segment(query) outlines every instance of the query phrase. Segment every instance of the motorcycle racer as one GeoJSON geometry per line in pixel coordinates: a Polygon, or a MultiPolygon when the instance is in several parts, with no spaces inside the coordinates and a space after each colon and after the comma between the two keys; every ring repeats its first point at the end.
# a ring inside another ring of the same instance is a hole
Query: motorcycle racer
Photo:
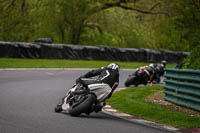
{"type": "Polygon", "coordinates": [[[157,82],[158,84],[160,81],[160,77],[164,75],[164,69],[166,66],[167,62],[164,60],[162,61],[160,61],[162,62],[154,65],[155,67],[154,66],[155,70],[155,77],[154,75],[153,80],[157,82]]]}
{"type": "MultiPolygon", "coordinates": [[[[88,109],[90,110],[84,113],[89,114],[94,111],[97,112],[101,111],[101,110],[105,104],[105,100],[111,97],[114,90],[115,90],[119,83],[119,65],[115,64],[117,63],[112,63],[108,65],[109,66],[99,68],[99,69],[89,71],[84,75],[79,77],[76,81],[76,83],[73,88],[77,85],[79,84],[83,85],[89,93],[94,95],[96,100],[95,104],[91,106],[92,107],[88,109]]],[[[66,110],[69,110],[69,104],[64,104],[67,97],[68,96],[65,96],[60,103],[59,102],[55,108],[55,112],[61,112],[64,108],[65,112],[69,112],[66,110]],[[65,105],[67,106],[62,106],[65,105]]],[[[71,93],[73,93],[73,89],[71,89],[68,93],[67,95],[71,93]]]]}
{"type": "Polygon", "coordinates": [[[105,100],[111,97],[114,90],[115,90],[119,83],[119,72],[120,68],[118,64],[114,63],[110,63],[107,67],[102,67],[98,69],[94,70],[92,70],[88,72],[83,76],[82,76],[76,80],[76,83],[80,82],[85,85],[89,88],[91,92],[95,93],[99,102],[99,104],[94,108],[95,112],[101,111],[102,107],[105,106],[105,100]]]}

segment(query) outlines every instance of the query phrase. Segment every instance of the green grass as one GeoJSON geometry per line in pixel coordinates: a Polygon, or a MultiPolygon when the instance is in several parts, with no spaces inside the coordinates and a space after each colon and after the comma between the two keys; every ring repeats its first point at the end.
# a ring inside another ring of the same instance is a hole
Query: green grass
{"type": "Polygon", "coordinates": [[[159,86],[155,86],[149,87],[151,86],[147,86],[145,87],[137,87],[129,88],[125,90],[118,92],[114,93],[112,97],[106,101],[112,106],[112,107],[122,112],[130,114],[134,116],[140,117],[140,118],[153,121],[159,123],[170,125],[179,128],[193,128],[200,127],[200,117],[195,116],[191,116],[183,113],[177,112],[170,110],[165,107],[162,107],[158,105],[144,100],[146,97],[152,94],[156,91],[161,90],[163,90],[163,87],[159,86]]]}
{"type": "MultiPolygon", "coordinates": [[[[4,58],[0,58],[0,68],[97,68],[108,65],[108,64],[112,62],[113,61],[97,61],[79,60],[66,60],[48,59],[18,59],[4,58]]],[[[131,68],[129,69],[133,69],[142,66],[147,65],[150,63],[132,62],[115,62],[119,64],[121,68],[126,69],[131,68]]]]}

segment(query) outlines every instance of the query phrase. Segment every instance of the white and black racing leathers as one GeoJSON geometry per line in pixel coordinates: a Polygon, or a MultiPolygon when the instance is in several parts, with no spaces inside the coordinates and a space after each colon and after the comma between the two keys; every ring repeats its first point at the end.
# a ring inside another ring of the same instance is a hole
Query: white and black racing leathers
{"type": "Polygon", "coordinates": [[[99,101],[103,101],[108,98],[111,97],[113,91],[115,90],[119,83],[119,71],[117,70],[106,67],[103,67],[101,68],[87,72],[85,75],[80,77],[77,81],[77,82],[81,79],[84,83],[84,84],[88,85],[88,88],[97,95],[97,97],[99,101]],[[96,78],[93,78],[94,77],[96,78]]]}

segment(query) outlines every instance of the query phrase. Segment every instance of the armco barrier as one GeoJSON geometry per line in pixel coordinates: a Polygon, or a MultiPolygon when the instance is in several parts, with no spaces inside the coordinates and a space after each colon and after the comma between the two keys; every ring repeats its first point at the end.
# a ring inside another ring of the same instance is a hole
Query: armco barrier
{"type": "Polygon", "coordinates": [[[200,111],[200,70],[196,70],[180,69],[170,68],[166,68],[165,71],[165,87],[164,85],[165,90],[165,92],[164,90],[165,95],[164,99],[173,103],[190,108],[200,111]]]}
{"type": "Polygon", "coordinates": [[[183,60],[183,59],[189,55],[189,53],[184,52],[180,52],[161,50],[138,49],[132,48],[119,48],[104,46],[89,46],[75,45],[57,44],[53,44],[51,40],[41,40],[33,43],[14,42],[10,42],[0,41],[0,57],[13,58],[26,58],[53,59],[70,59],[93,60],[97,60],[118,61],[125,61],[146,62],[160,62],[161,60],[165,60],[170,63],[176,63],[183,60]],[[43,42],[47,41],[47,43],[43,42]]]}

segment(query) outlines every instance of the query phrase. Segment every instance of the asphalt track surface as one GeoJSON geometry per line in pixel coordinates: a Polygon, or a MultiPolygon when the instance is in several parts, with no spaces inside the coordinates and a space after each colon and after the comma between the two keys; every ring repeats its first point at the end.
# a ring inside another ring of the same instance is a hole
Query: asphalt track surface
{"type": "MultiPolygon", "coordinates": [[[[88,71],[89,70],[76,70],[71,70],[0,70],[0,133],[89,133],[87,132],[94,133],[168,133],[168,131],[163,130],[142,125],[124,120],[102,113],[93,113],[89,116],[85,115],[81,115],[80,117],[72,117],[66,114],[58,113],[54,113],[54,108],[57,103],[61,97],[65,95],[67,89],[71,87],[74,83],[75,79],[88,71]]],[[[133,71],[121,70],[120,75],[120,83],[119,87],[124,87],[123,83],[129,74],[133,71]]]]}

